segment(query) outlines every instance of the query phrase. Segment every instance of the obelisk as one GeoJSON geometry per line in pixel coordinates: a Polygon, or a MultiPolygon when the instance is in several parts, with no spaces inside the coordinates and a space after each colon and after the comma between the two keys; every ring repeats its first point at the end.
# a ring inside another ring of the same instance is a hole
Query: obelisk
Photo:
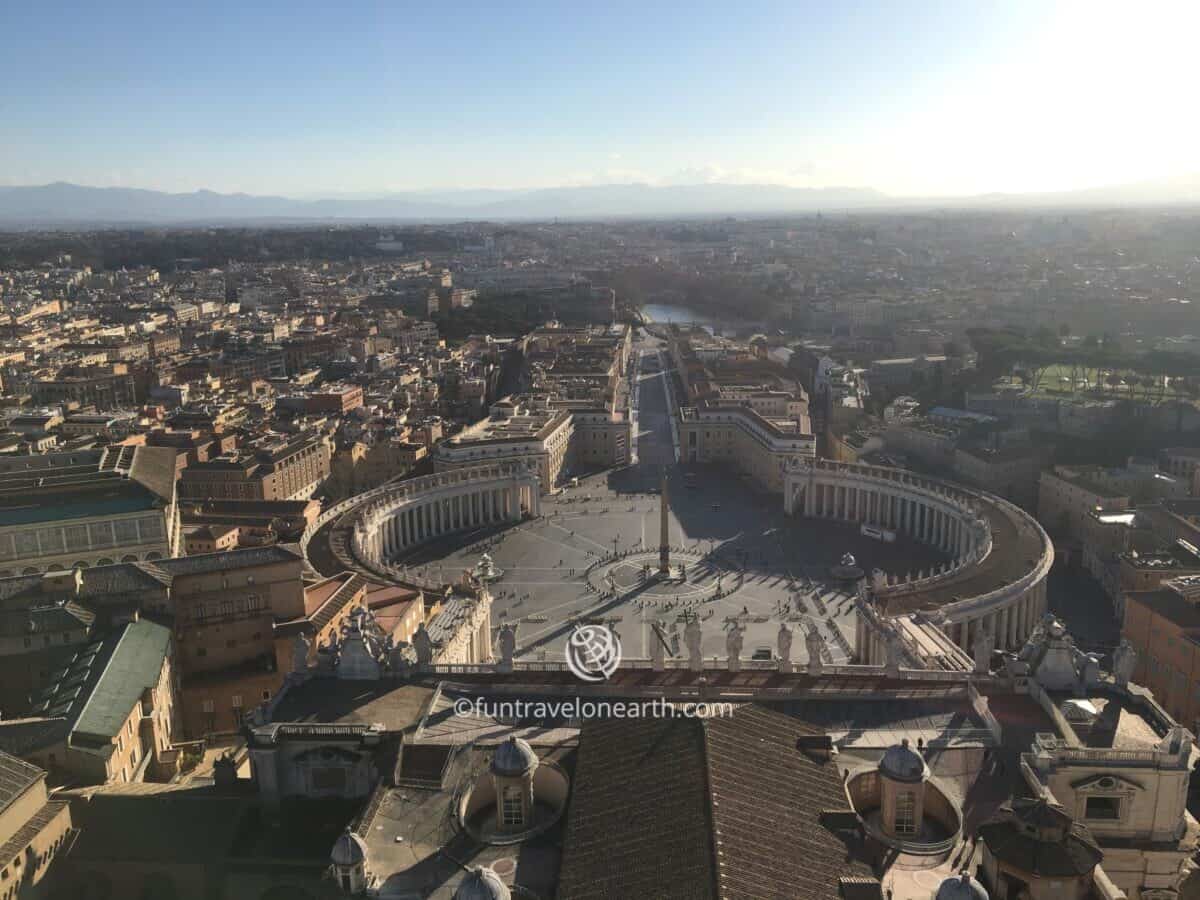
{"type": "Polygon", "coordinates": [[[671,571],[670,564],[669,535],[669,505],[668,480],[665,467],[662,474],[660,493],[661,500],[660,507],[660,548],[659,573],[664,576],[669,576],[671,571]]]}

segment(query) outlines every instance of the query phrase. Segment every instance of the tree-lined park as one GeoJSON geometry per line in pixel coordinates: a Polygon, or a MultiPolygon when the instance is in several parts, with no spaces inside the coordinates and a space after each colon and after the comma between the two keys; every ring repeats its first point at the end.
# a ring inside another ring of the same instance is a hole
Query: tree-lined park
{"type": "Polygon", "coordinates": [[[967,335],[977,355],[977,368],[980,379],[991,383],[1003,378],[1015,378],[1032,390],[1053,394],[1074,394],[1141,401],[1154,404],[1169,400],[1195,401],[1200,398],[1200,356],[1163,350],[1127,351],[1114,335],[1086,336],[1081,341],[1069,341],[1070,331],[1064,326],[1057,332],[1045,326],[1034,330],[987,328],[968,329],[967,335]]]}

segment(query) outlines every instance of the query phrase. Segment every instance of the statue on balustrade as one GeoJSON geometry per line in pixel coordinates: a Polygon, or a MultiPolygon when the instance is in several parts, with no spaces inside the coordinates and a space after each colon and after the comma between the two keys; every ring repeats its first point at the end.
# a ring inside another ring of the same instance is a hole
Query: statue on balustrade
{"type": "Polygon", "coordinates": [[[1127,686],[1133,674],[1137,659],[1137,652],[1128,640],[1123,638],[1114,652],[1113,663],[1113,674],[1117,685],[1123,687],[1127,686]]]}
{"type": "Polygon", "coordinates": [[[498,637],[498,648],[500,652],[500,659],[497,666],[498,670],[504,672],[512,672],[514,665],[514,659],[516,647],[516,634],[518,625],[505,623],[501,628],[498,637]]]}
{"type": "Polygon", "coordinates": [[[698,618],[693,615],[689,618],[684,630],[684,641],[689,653],[689,669],[693,671],[699,671],[703,669],[702,644],[702,631],[698,618]]]}
{"type": "Polygon", "coordinates": [[[434,649],[433,641],[425,627],[424,623],[420,623],[412,641],[417,658],[417,665],[422,666],[427,666],[433,663],[434,649]]]}
{"type": "Polygon", "coordinates": [[[297,633],[293,641],[292,650],[292,671],[298,673],[307,671],[308,667],[308,658],[312,643],[308,636],[303,633],[297,633]]]}
{"type": "Polygon", "coordinates": [[[885,637],[885,649],[886,653],[885,670],[888,674],[897,675],[903,658],[903,648],[899,634],[890,630],[885,637]]]}
{"type": "Polygon", "coordinates": [[[731,622],[726,639],[727,659],[729,672],[740,672],[740,657],[743,647],[744,634],[745,628],[736,622],[731,622]]]}
{"type": "Polygon", "coordinates": [[[651,623],[651,633],[649,637],[651,666],[654,671],[663,671],[665,667],[665,622],[659,618],[651,623]]]}
{"type": "Polygon", "coordinates": [[[823,667],[823,653],[824,643],[817,628],[815,626],[809,629],[805,637],[805,641],[808,658],[807,667],[808,674],[820,675],[823,667]]]}
{"type": "Polygon", "coordinates": [[[972,652],[974,660],[974,673],[979,674],[987,674],[990,670],[990,662],[994,644],[993,636],[990,630],[984,626],[980,621],[975,628],[975,632],[972,644],[972,652]]]}
{"type": "Polygon", "coordinates": [[[888,583],[887,574],[881,569],[877,568],[872,571],[872,590],[877,593],[881,593],[887,587],[888,583]]]}
{"type": "Polygon", "coordinates": [[[792,630],[785,623],[781,622],[779,631],[777,635],[778,669],[781,673],[790,674],[793,670],[791,655],[793,636],[792,630]]]}

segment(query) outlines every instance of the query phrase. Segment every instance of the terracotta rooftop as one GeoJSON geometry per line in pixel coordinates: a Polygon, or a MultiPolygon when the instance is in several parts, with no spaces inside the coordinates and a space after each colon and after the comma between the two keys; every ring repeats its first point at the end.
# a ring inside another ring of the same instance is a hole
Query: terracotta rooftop
{"type": "Polygon", "coordinates": [[[817,732],[808,722],[765,707],[750,704],[726,718],[589,721],[583,724],[558,895],[562,900],[646,896],[661,898],[756,900],[834,900],[841,897],[839,879],[849,875],[871,876],[871,868],[854,856],[854,849],[822,824],[822,813],[848,808],[837,766],[796,749],[799,737],[817,732]]]}

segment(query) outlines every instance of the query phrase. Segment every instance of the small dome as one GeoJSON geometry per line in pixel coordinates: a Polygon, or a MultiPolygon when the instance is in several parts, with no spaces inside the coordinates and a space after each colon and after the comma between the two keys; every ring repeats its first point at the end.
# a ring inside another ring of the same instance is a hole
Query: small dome
{"type": "Polygon", "coordinates": [[[943,881],[936,892],[934,900],[988,900],[988,894],[984,887],[964,869],[959,875],[948,878],[943,881]]]}
{"type": "Polygon", "coordinates": [[[879,765],[879,770],[881,774],[895,781],[908,782],[917,782],[922,781],[927,777],[928,771],[923,757],[910,747],[908,739],[904,738],[899,745],[894,745],[885,752],[879,765]]]}
{"type": "Polygon", "coordinates": [[[494,775],[513,777],[522,776],[536,768],[538,764],[538,757],[527,742],[515,737],[510,737],[507,741],[497,747],[490,764],[490,770],[494,775]]]}
{"type": "Polygon", "coordinates": [[[453,900],[511,900],[511,893],[497,874],[489,868],[477,867],[465,877],[453,895],[453,900]]]}
{"type": "Polygon", "coordinates": [[[334,865],[348,867],[354,866],[366,862],[367,849],[362,838],[348,828],[336,841],[331,852],[331,861],[334,865]]]}

